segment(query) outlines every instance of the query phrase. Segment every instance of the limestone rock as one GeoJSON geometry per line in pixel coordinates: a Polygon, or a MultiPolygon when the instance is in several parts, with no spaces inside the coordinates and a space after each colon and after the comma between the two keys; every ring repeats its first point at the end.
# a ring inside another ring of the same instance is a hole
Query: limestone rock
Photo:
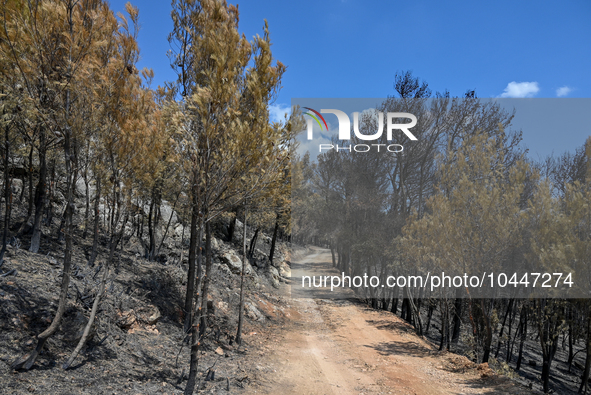
{"type": "Polygon", "coordinates": [[[171,206],[167,201],[163,200],[160,208],[160,212],[162,217],[163,222],[163,226],[166,226],[172,215],[171,225],[178,223],[178,217],[176,213],[171,206]]]}
{"type": "Polygon", "coordinates": [[[245,312],[245,314],[249,319],[261,322],[265,322],[265,316],[255,307],[253,303],[249,302],[245,302],[244,306],[245,312]]]}
{"type": "Polygon", "coordinates": [[[291,269],[289,265],[288,265],[284,262],[280,262],[277,269],[280,276],[286,278],[290,278],[291,276],[291,269]]]}
{"type": "Polygon", "coordinates": [[[274,267],[272,266],[268,266],[267,271],[267,277],[269,281],[273,287],[278,288],[279,284],[280,278],[278,270],[274,267]]]}
{"type": "Polygon", "coordinates": [[[160,310],[156,307],[154,305],[154,310],[153,314],[149,316],[146,320],[146,321],[149,325],[153,325],[157,323],[158,321],[162,316],[160,310]]]}
{"type": "MultiPolygon", "coordinates": [[[[242,260],[237,254],[232,251],[228,251],[224,253],[220,256],[221,262],[227,266],[234,274],[241,274],[242,268],[242,260]]],[[[249,274],[253,273],[252,267],[247,260],[245,267],[245,274],[249,274]]]]}

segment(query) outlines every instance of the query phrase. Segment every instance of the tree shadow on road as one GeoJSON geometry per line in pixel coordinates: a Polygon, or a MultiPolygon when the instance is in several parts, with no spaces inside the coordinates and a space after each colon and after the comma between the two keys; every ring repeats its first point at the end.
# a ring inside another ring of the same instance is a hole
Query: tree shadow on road
{"type": "Polygon", "coordinates": [[[384,356],[399,355],[403,354],[408,356],[409,355],[417,357],[425,357],[429,356],[431,350],[423,345],[417,343],[409,340],[408,342],[383,342],[372,345],[365,345],[365,347],[373,349],[377,351],[380,355],[384,356]]]}

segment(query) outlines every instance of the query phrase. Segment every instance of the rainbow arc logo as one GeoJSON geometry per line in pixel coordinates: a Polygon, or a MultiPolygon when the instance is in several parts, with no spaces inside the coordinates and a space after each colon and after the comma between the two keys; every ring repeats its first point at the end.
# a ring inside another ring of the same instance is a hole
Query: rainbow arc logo
{"type": "Polygon", "coordinates": [[[328,131],[328,127],[326,122],[323,116],[317,111],[311,108],[306,107],[302,107],[305,109],[310,111],[314,113],[314,114],[309,113],[311,112],[306,112],[305,115],[308,115],[313,118],[317,122],[320,127],[321,130],[323,130],[322,125],[319,120],[318,117],[321,119],[324,124],[326,128],[326,131],[328,131]]]}

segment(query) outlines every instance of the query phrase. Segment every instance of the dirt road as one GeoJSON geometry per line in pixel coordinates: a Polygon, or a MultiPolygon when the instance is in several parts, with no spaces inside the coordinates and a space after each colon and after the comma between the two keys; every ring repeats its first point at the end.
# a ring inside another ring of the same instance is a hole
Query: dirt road
{"type": "MultiPolygon", "coordinates": [[[[416,336],[410,326],[391,313],[369,309],[352,298],[348,300],[333,300],[308,298],[292,298],[289,307],[291,321],[276,332],[265,353],[266,366],[251,391],[264,394],[504,394],[523,394],[531,392],[502,378],[481,379],[482,370],[466,367],[467,359],[451,354],[438,354],[435,347],[429,342],[416,336]]],[[[304,268],[325,275],[330,269],[330,252],[326,250],[316,250],[292,264],[292,279],[297,282],[304,268]]]]}

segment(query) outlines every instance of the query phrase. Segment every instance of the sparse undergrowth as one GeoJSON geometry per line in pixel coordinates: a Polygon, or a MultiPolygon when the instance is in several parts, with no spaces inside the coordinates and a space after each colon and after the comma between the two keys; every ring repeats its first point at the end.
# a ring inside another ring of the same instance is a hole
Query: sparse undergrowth
{"type": "MultiPolygon", "coordinates": [[[[5,393],[97,394],[128,393],[160,393],[177,394],[183,391],[188,369],[189,352],[188,337],[183,334],[183,297],[186,285],[186,264],[173,259],[166,264],[144,260],[139,253],[140,247],[129,241],[122,252],[117,252],[116,263],[109,273],[106,290],[89,340],[69,370],[63,370],[62,365],[74,349],[84,330],[102,273],[100,254],[95,267],[88,267],[84,252],[91,246],[85,242],[75,246],[66,312],[58,333],[48,341],[32,370],[16,372],[9,367],[17,357],[35,347],[35,337],[49,325],[55,313],[61,276],[62,246],[45,238],[42,253],[36,254],[13,247],[9,248],[3,268],[5,272],[12,270],[17,272],[0,279],[0,386],[5,393]]],[[[283,309],[284,300],[272,291],[284,281],[289,267],[284,262],[287,247],[283,244],[273,271],[260,250],[254,255],[252,272],[247,276],[244,340],[240,348],[233,342],[239,298],[239,276],[231,262],[240,259],[234,245],[215,239],[212,278],[213,286],[209,298],[208,329],[202,346],[199,367],[200,388],[207,393],[230,389],[234,392],[245,390],[253,379],[252,365],[259,357],[256,350],[261,344],[250,340],[265,333],[267,320],[280,323],[284,318],[283,309]]]]}

